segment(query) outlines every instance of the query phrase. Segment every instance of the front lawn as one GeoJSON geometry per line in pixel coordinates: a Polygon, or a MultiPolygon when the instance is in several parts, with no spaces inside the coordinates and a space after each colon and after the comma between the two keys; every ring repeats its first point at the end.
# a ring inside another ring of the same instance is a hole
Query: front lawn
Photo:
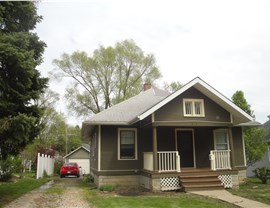
{"type": "Polygon", "coordinates": [[[38,180],[31,177],[26,177],[28,178],[19,179],[15,182],[0,182],[0,207],[1,207],[12,201],[26,193],[44,184],[50,180],[49,178],[42,179],[38,179],[38,180]]]}
{"type": "Polygon", "coordinates": [[[135,196],[126,196],[120,195],[116,192],[104,192],[97,190],[89,190],[85,191],[85,196],[90,204],[94,207],[101,208],[127,208],[125,207],[134,208],[148,207],[151,208],[168,208],[172,207],[183,208],[192,208],[196,207],[203,208],[214,208],[218,207],[223,208],[227,207],[228,208],[235,208],[236,206],[215,199],[179,192],[172,192],[150,193],[152,192],[145,193],[135,196]]]}
{"type": "MultiPolygon", "coordinates": [[[[268,184],[262,184],[260,180],[256,178],[249,178],[245,184],[239,186],[241,187],[238,190],[234,189],[229,190],[231,193],[236,195],[254,200],[259,201],[263,203],[268,204],[270,205],[270,185],[268,184]]],[[[269,179],[268,182],[269,183],[270,183],[269,179]]]]}

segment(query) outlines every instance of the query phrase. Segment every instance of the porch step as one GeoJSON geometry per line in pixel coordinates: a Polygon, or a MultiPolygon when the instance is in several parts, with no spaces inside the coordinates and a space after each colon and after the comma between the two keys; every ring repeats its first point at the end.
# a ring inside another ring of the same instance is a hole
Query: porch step
{"type": "Polygon", "coordinates": [[[214,174],[204,174],[198,175],[200,174],[192,175],[193,174],[189,175],[180,176],[180,183],[182,187],[185,192],[191,191],[206,190],[215,190],[222,189],[225,187],[220,183],[222,182],[218,179],[218,175],[214,174]]]}

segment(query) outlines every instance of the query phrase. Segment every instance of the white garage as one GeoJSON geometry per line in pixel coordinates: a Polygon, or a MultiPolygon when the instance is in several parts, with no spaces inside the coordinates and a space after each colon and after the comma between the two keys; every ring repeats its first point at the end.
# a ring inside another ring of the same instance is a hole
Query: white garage
{"type": "Polygon", "coordinates": [[[74,162],[78,163],[78,164],[81,168],[82,175],[83,174],[89,174],[90,172],[90,146],[86,144],[83,144],[83,145],[71,152],[65,156],[64,155],[65,162],[74,162]]]}

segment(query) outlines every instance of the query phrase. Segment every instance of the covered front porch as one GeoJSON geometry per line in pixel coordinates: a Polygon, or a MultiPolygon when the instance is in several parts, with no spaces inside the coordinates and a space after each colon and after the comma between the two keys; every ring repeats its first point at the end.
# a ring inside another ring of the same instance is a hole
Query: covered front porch
{"type": "Polygon", "coordinates": [[[238,187],[238,175],[239,171],[245,170],[245,164],[243,144],[241,130],[230,127],[217,127],[212,127],[154,127],[152,129],[152,151],[143,151],[143,171],[144,175],[157,183],[160,183],[161,190],[171,190],[183,188],[185,186],[186,190],[190,187],[195,187],[200,188],[205,187],[205,181],[208,181],[208,188],[218,188],[222,187],[231,188],[234,183],[238,187]],[[237,156],[235,156],[235,149],[234,145],[237,145],[238,151],[237,156]],[[165,187],[161,184],[166,184],[166,187],[165,187]],[[195,181],[199,183],[195,185],[195,181]],[[173,183],[172,187],[169,186],[173,183]],[[239,146],[241,147],[239,151],[239,146]]]}
{"type": "Polygon", "coordinates": [[[152,139],[147,140],[153,144],[146,149],[151,151],[143,151],[143,169],[155,172],[181,172],[181,168],[208,168],[212,170],[222,170],[231,169],[237,166],[245,166],[244,146],[242,138],[242,133],[241,129],[234,129],[231,127],[218,127],[187,127],[183,128],[177,127],[152,127],[152,139]],[[235,146],[237,146],[237,151],[235,156],[235,146]]]}

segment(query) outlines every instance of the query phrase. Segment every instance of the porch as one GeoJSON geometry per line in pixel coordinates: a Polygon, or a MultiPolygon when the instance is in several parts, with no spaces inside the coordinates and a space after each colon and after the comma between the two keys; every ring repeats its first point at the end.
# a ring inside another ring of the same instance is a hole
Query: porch
{"type": "MultiPolygon", "coordinates": [[[[152,152],[144,152],[143,160],[144,170],[150,171],[154,171],[161,173],[172,172],[176,172],[180,173],[181,171],[181,156],[180,156],[178,151],[161,151],[157,152],[157,168],[155,171],[154,167],[154,153],[152,152]]],[[[214,171],[217,170],[224,170],[231,169],[231,163],[230,150],[211,150],[209,154],[210,168],[210,169],[214,171]]]]}
{"type": "MultiPolygon", "coordinates": [[[[161,151],[157,152],[157,171],[154,171],[153,158],[153,152],[144,152],[144,170],[142,171],[144,175],[149,177],[153,184],[158,184],[161,191],[173,190],[182,189],[183,191],[202,190],[219,189],[228,188],[232,188],[233,184],[233,175],[238,174],[238,171],[234,170],[231,170],[230,154],[230,150],[211,150],[209,156],[209,162],[211,166],[210,168],[181,168],[181,158],[178,151],[161,151]]],[[[153,187],[150,189],[154,189],[153,187]]]]}

